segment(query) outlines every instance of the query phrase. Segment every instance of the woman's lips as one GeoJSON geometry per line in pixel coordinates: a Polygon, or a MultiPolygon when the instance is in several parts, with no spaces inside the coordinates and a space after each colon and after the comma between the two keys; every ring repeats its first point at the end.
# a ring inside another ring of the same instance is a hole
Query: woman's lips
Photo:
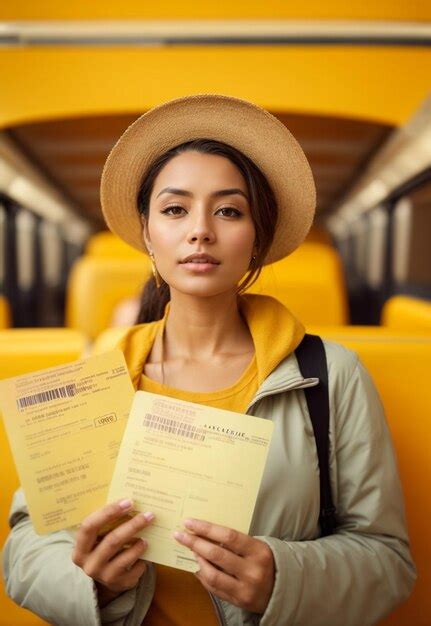
{"type": "Polygon", "coordinates": [[[205,273],[214,270],[220,264],[205,262],[206,263],[198,262],[184,262],[179,264],[184,268],[197,273],[205,273]]]}

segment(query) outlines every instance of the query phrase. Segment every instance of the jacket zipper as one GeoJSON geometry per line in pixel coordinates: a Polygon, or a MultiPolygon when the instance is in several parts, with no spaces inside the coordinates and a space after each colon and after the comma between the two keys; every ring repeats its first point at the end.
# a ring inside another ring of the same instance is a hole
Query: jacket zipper
{"type": "MultiPolygon", "coordinates": [[[[252,403],[247,407],[246,414],[253,407],[256,402],[265,397],[275,394],[290,390],[306,388],[318,385],[319,379],[315,378],[298,378],[290,381],[289,385],[280,386],[267,392],[262,393],[254,398],[252,403]]],[[[220,626],[228,626],[224,614],[221,604],[218,598],[210,592],[208,592],[213,605],[214,610],[220,626]]]]}

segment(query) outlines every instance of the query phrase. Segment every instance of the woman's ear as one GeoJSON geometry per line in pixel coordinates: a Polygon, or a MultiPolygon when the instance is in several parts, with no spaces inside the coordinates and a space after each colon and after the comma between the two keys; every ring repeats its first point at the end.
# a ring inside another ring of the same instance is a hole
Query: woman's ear
{"type": "Polygon", "coordinates": [[[150,251],[151,253],[151,244],[149,234],[148,226],[148,222],[144,215],[142,213],[140,216],[142,228],[142,238],[144,242],[145,246],[149,253],[150,251]]]}

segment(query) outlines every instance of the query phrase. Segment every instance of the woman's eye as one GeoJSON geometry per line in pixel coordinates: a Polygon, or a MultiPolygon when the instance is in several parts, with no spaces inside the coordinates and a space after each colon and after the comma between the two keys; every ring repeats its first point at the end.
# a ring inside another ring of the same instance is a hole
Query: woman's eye
{"type": "MultiPolygon", "coordinates": [[[[184,210],[182,209],[184,208],[179,205],[172,205],[163,210],[161,213],[166,214],[168,214],[168,212],[174,210],[172,209],[177,209],[184,210]]],[[[177,212],[174,212],[173,215],[178,215],[181,213],[177,212]]]]}
{"type": "Polygon", "coordinates": [[[237,210],[233,208],[229,207],[224,207],[218,210],[221,211],[226,211],[231,212],[231,215],[225,215],[228,217],[234,216],[235,217],[240,217],[241,215],[241,213],[237,210]]]}

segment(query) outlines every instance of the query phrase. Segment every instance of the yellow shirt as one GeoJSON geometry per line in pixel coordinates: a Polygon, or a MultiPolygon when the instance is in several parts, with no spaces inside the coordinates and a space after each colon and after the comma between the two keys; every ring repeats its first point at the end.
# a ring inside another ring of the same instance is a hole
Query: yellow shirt
{"type": "MultiPolygon", "coordinates": [[[[163,319],[152,323],[137,325],[128,331],[119,346],[123,350],[135,388],[197,403],[244,413],[260,385],[282,359],[289,355],[299,344],[303,337],[305,330],[301,323],[281,304],[271,297],[245,293],[239,300],[240,310],[249,327],[256,353],[239,379],[232,386],[208,393],[185,391],[162,385],[143,374],[143,368],[156,336],[162,329],[168,315],[170,307],[168,302],[163,319]]],[[[214,626],[218,623],[210,596],[200,582],[193,574],[156,564],[157,581],[155,593],[150,609],[145,618],[143,626],[214,626]]]]}

